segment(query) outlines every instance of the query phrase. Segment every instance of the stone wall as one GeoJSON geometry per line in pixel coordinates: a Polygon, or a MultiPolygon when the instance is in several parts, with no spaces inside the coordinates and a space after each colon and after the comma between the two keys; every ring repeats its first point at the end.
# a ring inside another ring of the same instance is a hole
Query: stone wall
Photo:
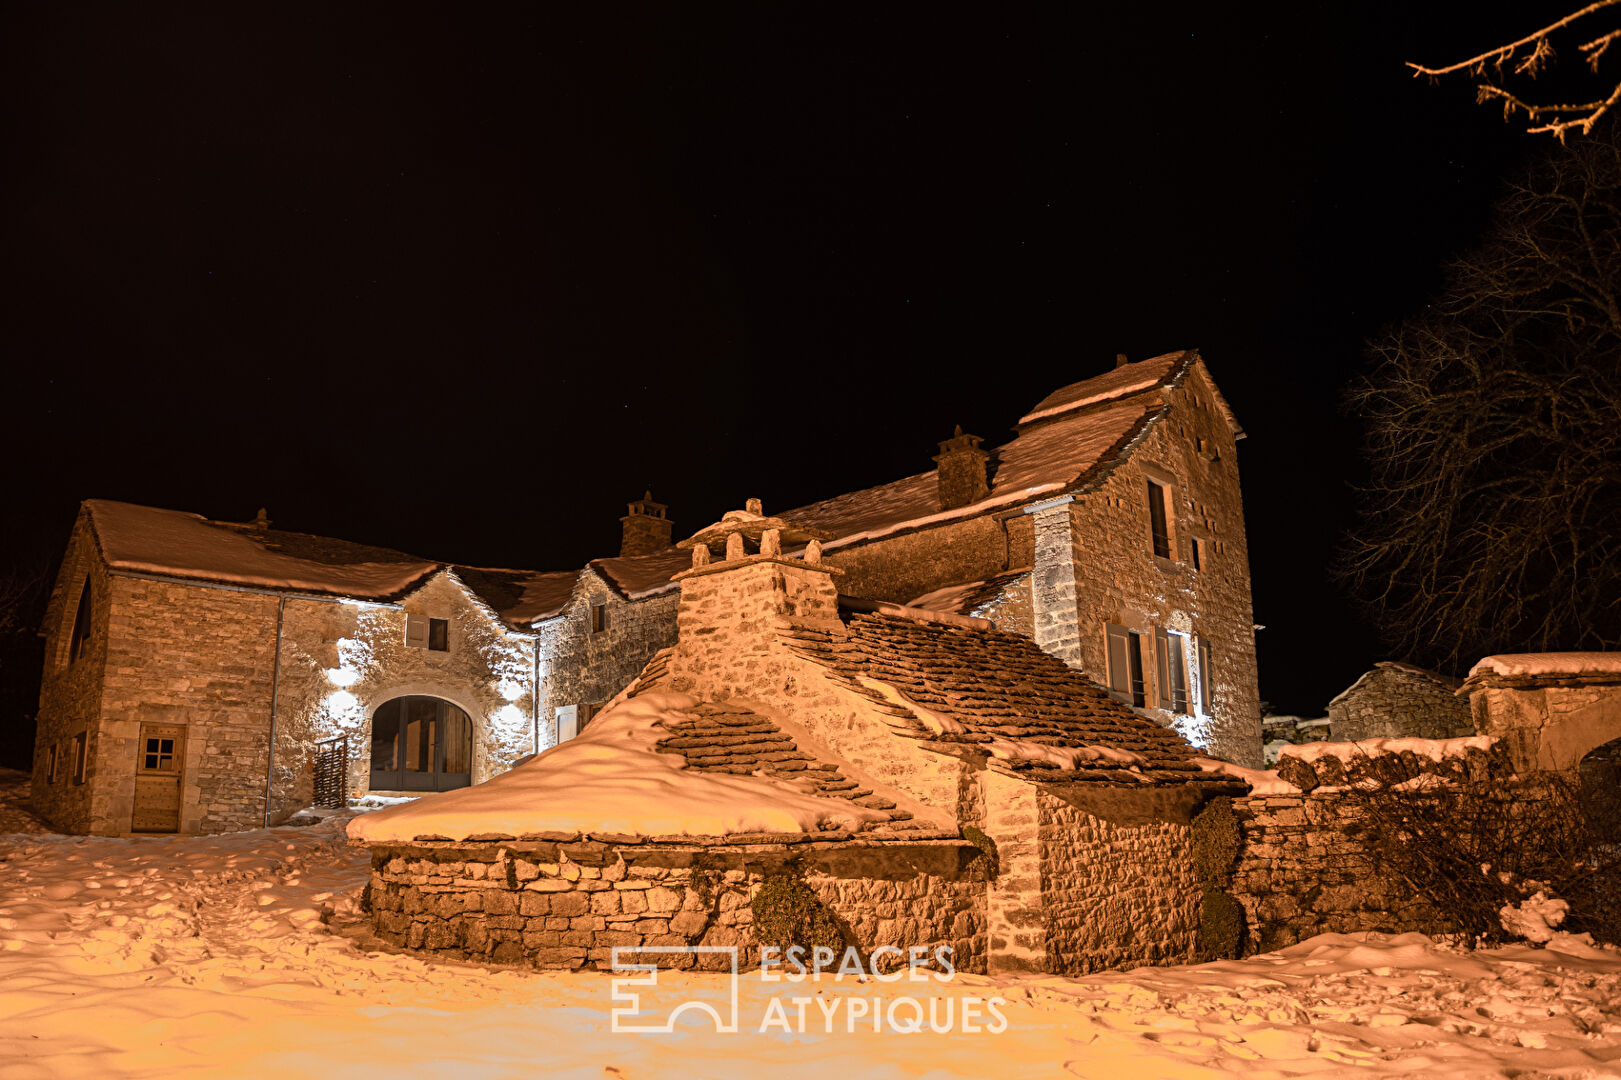
{"type": "Polygon", "coordinates": [[[1473,720],[1478,731],[1500,738],[1518,768],[1557,771],[1577,768],[1590,752],[1621,737],[1621,680],[1612,675],[1517,679],[1503,679],[1486,673],[1473,675],[1466,686],[1473,720]]]}
{"type": "Polygon", "coordinates": [[[770,875],[791,871],[800,876],[841,923],[849,942],[868,952],[880,945],[951,945],[956,968],[983,973],[985,860],[973,846],[956,841],[874,844],[732,844],[708,846],[618,845],[573,839],[506,843],[432,843],[373,848],[373,871],[367,894],[377,935],[394,944],[461,959],[530,964],[538,968],[609,967],[612,948],[645,945],[728,945],[744,947],[743,965],[757,963],[751,896],[770,875]]]}
{"type": "Polygon", "coordinates": [[[111,584],[95,553],[86,518],[82,514],[74,529],[46,614],[45,661],[36,726],[31,798],[33,809],[56,828],[64,832],[119,831],[106,821],[107,807],[96,808],[103,817],[94,817],[90,779],[103,768],[100,729],[102,678],[106,669],[111,584]],[[91,583],[92,628],[84,653],[75,661],[68,656],[71,634],[87,575],[91,583]],[[88,768],[85,784],[73,781],[75,738],[82,733],[87,738],[88,768]],[[54,747],[57,764],[53,780],[49,766],[54,747]]]}
{"type": "Polygon", "coordinates": [[[114,575],[110,579],[110,625],[101,707],[100,767],[92,781],[93,833],[120,833],[130,829],[140,732],[142,723],[180,724],[185,727],[179,832],[212,833],[253,828],[264,825],[268,751],[268,720],[272,697],[278,601],[276,596],[114,575]]]}
{"type": "MultiPolygon", "coordinates": [[[[1144,664],[1152,713],[1213,754],[1250,767],[1261,764],[1260,711],[1248,553],[1234,437],[1199,364],[1169,396],[1170,411],[1149,430],[1126,460],[1098,486],[1066,505],[1073,545],[1067,561],[1059,551],[1052,555],[1058,576],[1048,583],[1042,559],[1037,560],[1035,588],[1039,641],[1043,611],[1063,611],[1066,565],[1073,567],[1075,630],[1046,630],[1055,641],[1074,641],[1073,656],[1060,653],[1101,682],[1108,683],[1105,626],[1112,623],[1147,634],[1157,627],[1210,643],[1211,672],[1192,670],[1190,713],[1179,715],[1155,706],[1152,638],[1144,641],[1144,664]],[[1170,484],[1173,512],[1169,520],[1172,559],[1152,555],[1147,494],[1148,479],[1170,484]],[[1212,705],[1208,716],[1197,706],[1199,680],[1209,679],[1212,705]],[[1192,543],[1201,541],[1200,569],[1193,567],[1192,543]]],[[[1190,669],[1197,669],[1197,648],[1188,657],[1190,669]]]]}
{"type": "Polygon", "coordinates": [[[596,571],[589,568],[581,574],[569,602],[558,616],[538,628],[543,681],[541,709],[541,750],[557,744],[558,737],[556,713],[558,708],[575,705],[587,713],[601,707],[632,682],[655,653],[675,642],[678,593],[675,589],[632,602],[619,594],[596,571]],[[606,604],[606,630],[592,633],[592,606],[606,604]]]}
{"type": "Polygon", "coordinates": [[[849,596],[903,604],[945,585],[988,579],[1006,571],[1033,565],[1033,528],[1023,515],[1002,516],[988,514],[935,524],[848,546],[834,546],[827,551],[826,562],[845,571],[839,583],[840,591],[849,596]]]}
{"type": "Polygon", "coordinates": [[[341,735],[349,736],[348,788],[352,796],[369,792],[371,719],[380,705],[404,695],[441,697],[466,712],[473,725],[472,783],[482,782],[536,749],[534,637],[509,631],[452,573],[441,571],[398,604],[341,603],[290,597],[285,606],[277,715],[276,790],[271,821],[278,821],[310,802],[315,741],[341,735]],[[437,651],[405,644],[405,619],[412,614],[448,620],[448,651],[437,651]]]}
{"type": "Polygon", "coordinates": [[[1488,751],[1476,750],[1435,763],[1410,751],[1342,759],[1328,755],[1313,762],[1285,758],[1284,776],[1306,790],[1290,793],[1253,795],[1233,801],[1244,839],[1231,890],[1246,909],[1250,950],[1269,951],[1324,932],[1434,932],[1447,924],[1446,916],[1391,876],[1377,872],[1367,845],[1365,816],[1358,799],[1347,794],[1347,785],[1397,783],[1425,774],[1447,782],[1501,779],[1502,789],[1514,798],[1513,770],[1506,748],[1499,742],[1488,751]]]}
{"type": "Polygon", "coordinates": [[[1467,701],[1454,693],[1458,684],[1439,675],[1400,664],[1380,663],[1329,704],[1331,739],[1337,742],[1394,737],[1445,739],[1474,734],[1475,729],[1467,701]]]}

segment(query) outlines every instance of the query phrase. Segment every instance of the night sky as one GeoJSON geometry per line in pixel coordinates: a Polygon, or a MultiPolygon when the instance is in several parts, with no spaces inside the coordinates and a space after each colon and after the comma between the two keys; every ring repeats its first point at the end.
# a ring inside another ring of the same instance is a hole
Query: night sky
{"type": "Polygon", "coordinates": [[[1313,713],[1382,653],[1324,570],[1349,518],[1360,436],[1337,402],[1370,334],[1420,308],[1441,281],[1441,263],[1479,237],[1501,177],[1543,143],[1474,103],[1467,80],[1433,86],[1410,78],[1403,60],[1451,61],[1520,32],[1561,5],[1453,3],[1344,5],[1017,6],[718,4],[596,5],[14,4],[0,27],[4,111],[5,559],[59,553],[81,498],[116,498],[244,521],[265,505],[277,525],[473,564],[563,569],[616,551],[623,504],[650,486],[685,534],[757,495],[769,512],[922,471],[955,423],[995,444],[1048,391],[1133,358],[1198,346],[1250,437],[1240,445],[1264,697],[1280,710],[1313,713]]]}

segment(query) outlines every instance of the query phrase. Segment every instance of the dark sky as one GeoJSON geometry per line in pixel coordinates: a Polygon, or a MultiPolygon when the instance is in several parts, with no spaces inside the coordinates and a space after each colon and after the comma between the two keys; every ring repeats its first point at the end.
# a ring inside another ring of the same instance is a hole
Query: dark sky
{"type": "Polygon", "coordinates": [[[1315,712],[1380,653],[1323,571],[1348,517],[1358,438],[1336,400],[1377,328],[1418,309],[1440,281],[1440,262],[1478,237],[1500,176],[1540,143],[1473,103],[1466,81],[1434,87],[1408,77],[1402,60],[1453,60],[1560,6],[1488,3],[1325,5],[1106,5],[690,4],[621,5],[175,4],[11,5],[0,38],[4,110],[5,558],[61,548],[80,498],[125,499],[241,521],[266,505],[277,525],[472,563],[562,569],[615,550],[623,504],[650,485],[685,533],[756,494],[778,509],[920,471],[956,422],[994,442],[1047,391],[1132,358],[1198,346],[1250,436],[1241,446],[1264,696],[1282,710],[1315,712]]]}

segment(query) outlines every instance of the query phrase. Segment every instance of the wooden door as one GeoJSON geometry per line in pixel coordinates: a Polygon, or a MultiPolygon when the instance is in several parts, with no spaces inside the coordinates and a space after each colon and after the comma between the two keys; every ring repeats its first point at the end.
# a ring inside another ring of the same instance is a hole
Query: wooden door
{"type": "Polygon", "coordinates": [[[134,805],[131,829],[136,832],[174,832],[179,830],[185,733],[185,724],[142,724],[137,752],[134,805]]]}

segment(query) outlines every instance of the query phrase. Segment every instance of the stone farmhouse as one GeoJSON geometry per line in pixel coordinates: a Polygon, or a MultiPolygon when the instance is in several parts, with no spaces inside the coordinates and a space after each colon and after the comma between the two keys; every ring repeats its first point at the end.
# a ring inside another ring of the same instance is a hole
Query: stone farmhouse
{"type": "MultiPolygon", "coordinates": [[[[265,515],[245,524],[92,499],[76,521],[42,629],[47,644],[34,767],[34,804],[59,829],[107,834],[135,831],[217,832],[278,822],[322,795],[436,791],[483,782],[526,756],[571,740],[677,636],[681,573],[692,566],[665,508],[647,496],[627,507],[620,552],[576,570],[548,572],[470,567],[273,528],[265,515]]],[[[1260,764],[1260,725],[1247,547],[1236,458],[1240,430],[1199,355],[1191,350],[1128,364],[1052,392],[1017,422],[1012,439],[991,450],[961,431],[940,444],[929,471],[778,514],[806,535],[816,535],[844,599],[983,619],[1091,677],[1139,716],[1177,731],[1198,749],[1247,765],[1260,764]]]]}
{"type": "Polygon", "coordinates": [[[1202,891],[1191,852],[1193,816],[1212,795],[1246,790],[1172,730],[1150,720],[1032,641],[978,618],[840,598],[841,569],[822,560],[821,534],[749,507],[690,537],[691,567],[678,575],[677,636],[579,738],[484,785],[370,813],[351,822],[349,835],[374,849],[369,903],[378,935],[399,945],[464,958],[563,967],[610,963],[615,947],[744,946],[771,940],[750,900],[774,877],[797,877],[823,898],[846,941],[869,953],[885,945],[947,946],[966,970],[1081,971],[1192,959],[1199,938],[1202,891]]]}

